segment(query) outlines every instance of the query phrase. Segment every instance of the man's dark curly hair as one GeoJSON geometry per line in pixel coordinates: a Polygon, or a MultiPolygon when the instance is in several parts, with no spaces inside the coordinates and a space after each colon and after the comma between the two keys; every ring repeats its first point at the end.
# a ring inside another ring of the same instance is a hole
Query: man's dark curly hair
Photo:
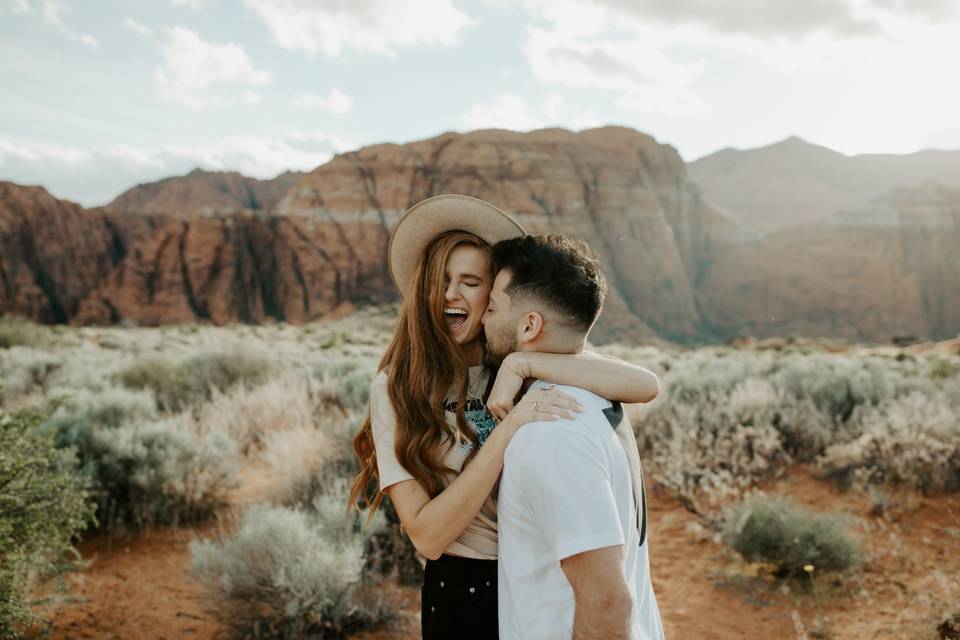
{"type": "Polygon", "coordinates": [[[602,309],[607,287],[600,261],[584,241],[556,233],[517,237],[499,242],[493,246],[492,255],[494,274],[506,268],[512,276],[505,290],[513,302],[522,297],[531,297],[570,319],[571,323],[584,331],[589,330],[602,309]]]}

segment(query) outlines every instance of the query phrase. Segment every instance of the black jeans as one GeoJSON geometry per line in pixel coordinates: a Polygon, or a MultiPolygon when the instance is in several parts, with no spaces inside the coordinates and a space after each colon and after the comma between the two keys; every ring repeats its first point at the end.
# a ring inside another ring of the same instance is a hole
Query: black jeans
{"type": "Polygon", "coordinates": [[[498,640],[497,595],[497,561],[458,557],[444,554],[436,560],[428,560],[425,567],[421,609],[422,635],[423,640],[498,640]]]}

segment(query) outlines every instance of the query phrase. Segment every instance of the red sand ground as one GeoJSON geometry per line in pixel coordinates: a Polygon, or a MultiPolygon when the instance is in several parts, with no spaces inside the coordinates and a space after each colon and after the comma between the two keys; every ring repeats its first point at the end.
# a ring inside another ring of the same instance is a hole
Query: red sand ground
{"type": "MultiPolygon", "coordinates": [[[[836,580],[815,574],[816,595],[795,585],[789,590],[768,575],[764,566],[745,563],[733,552],[709,538],[697,525],[697,519],[673,499],[653,493],[650,497],[650,549],[654,585],[668,638],[802,638],[805,632],[808,638],[935,640],[935,628],[952,608],[960,610],[960,520],[960,495],[927,497],[907,493],[892,499],[884,517],[870,515],[871,501],[866,495],[838,492],[799,465],[767,492],[788,494],[801,504],[818,511],[843,511],[860,519],[853,531],[863,539],[868,558],[860,569],[836,580]],[[826,623],[827,635],[814,634],[818,610],[826,623]]],[[[141,639],[214,638],[223,629],[204,605],[210,600],[201,587],[188,579],[188,543],[193,535],[211,535],[217,527],[216,523],[199,527],[148,531],[125,541],[100,536],[85,541],[79,547],[84,557],[95,561],[91,567],[72,576],[73,592],[82,602],[61,604],[54,614],[55,638],[141,639]]],[[[398,640],[419,637],[416,619],[419,604],[417,589],[392,589],[391,598],[403,604],[409,622],[388,630],[359,636],[368,640],[398,640]]],[[[243,489],[234,496],[239,504],[254,502],[267,484],[255,469],[248,472],[243,489]]]]}

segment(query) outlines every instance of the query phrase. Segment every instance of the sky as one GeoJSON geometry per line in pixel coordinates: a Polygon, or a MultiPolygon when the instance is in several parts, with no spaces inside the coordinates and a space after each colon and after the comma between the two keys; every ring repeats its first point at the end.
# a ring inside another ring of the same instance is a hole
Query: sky
{"type": "Polygon", "coordinates": [[[43,185],[56,195],[90,206],[105,204],[133,185],[202,168],[269,178],[285,170],[311,170],[338,153],[380,142],[410,142],[447,132],[494,127],[525,131],[554,125],[576,130],[611,124],[630,126],[675,147],[687,162],[724,148],[753,148],[794,136],[846,153],[908,153],[927,148],[960,149],[960,92],[955,61],[960,60],[960,3],[955,0],[255,0],[0,0],[0,180],[43,185]]]}

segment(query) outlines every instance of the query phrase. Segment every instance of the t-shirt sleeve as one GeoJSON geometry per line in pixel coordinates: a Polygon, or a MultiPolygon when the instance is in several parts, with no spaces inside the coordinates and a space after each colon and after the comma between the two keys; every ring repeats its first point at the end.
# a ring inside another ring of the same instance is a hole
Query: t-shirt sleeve
{"type": "Polygon", "coordinates": [[[520,489],[557,560],[595,549],[624,544],[619,514],[611,485],[610,476],[602,449],[590,434],[579,431],[576,427],[553,427],[549,430],[539,433],[525,441],[522,448],[513,459],[520,489]]]}
{"type": "Polygon", "coordinates": [[[370,408],[371,426],[378,465],[379,481],[381,491],[392,485],[405,480],[414,479],[412,475],[400,465],[395,452],[396,416],[387,388],[386,375],[381,372],[372,381],[370,389],[370,408]]]}

